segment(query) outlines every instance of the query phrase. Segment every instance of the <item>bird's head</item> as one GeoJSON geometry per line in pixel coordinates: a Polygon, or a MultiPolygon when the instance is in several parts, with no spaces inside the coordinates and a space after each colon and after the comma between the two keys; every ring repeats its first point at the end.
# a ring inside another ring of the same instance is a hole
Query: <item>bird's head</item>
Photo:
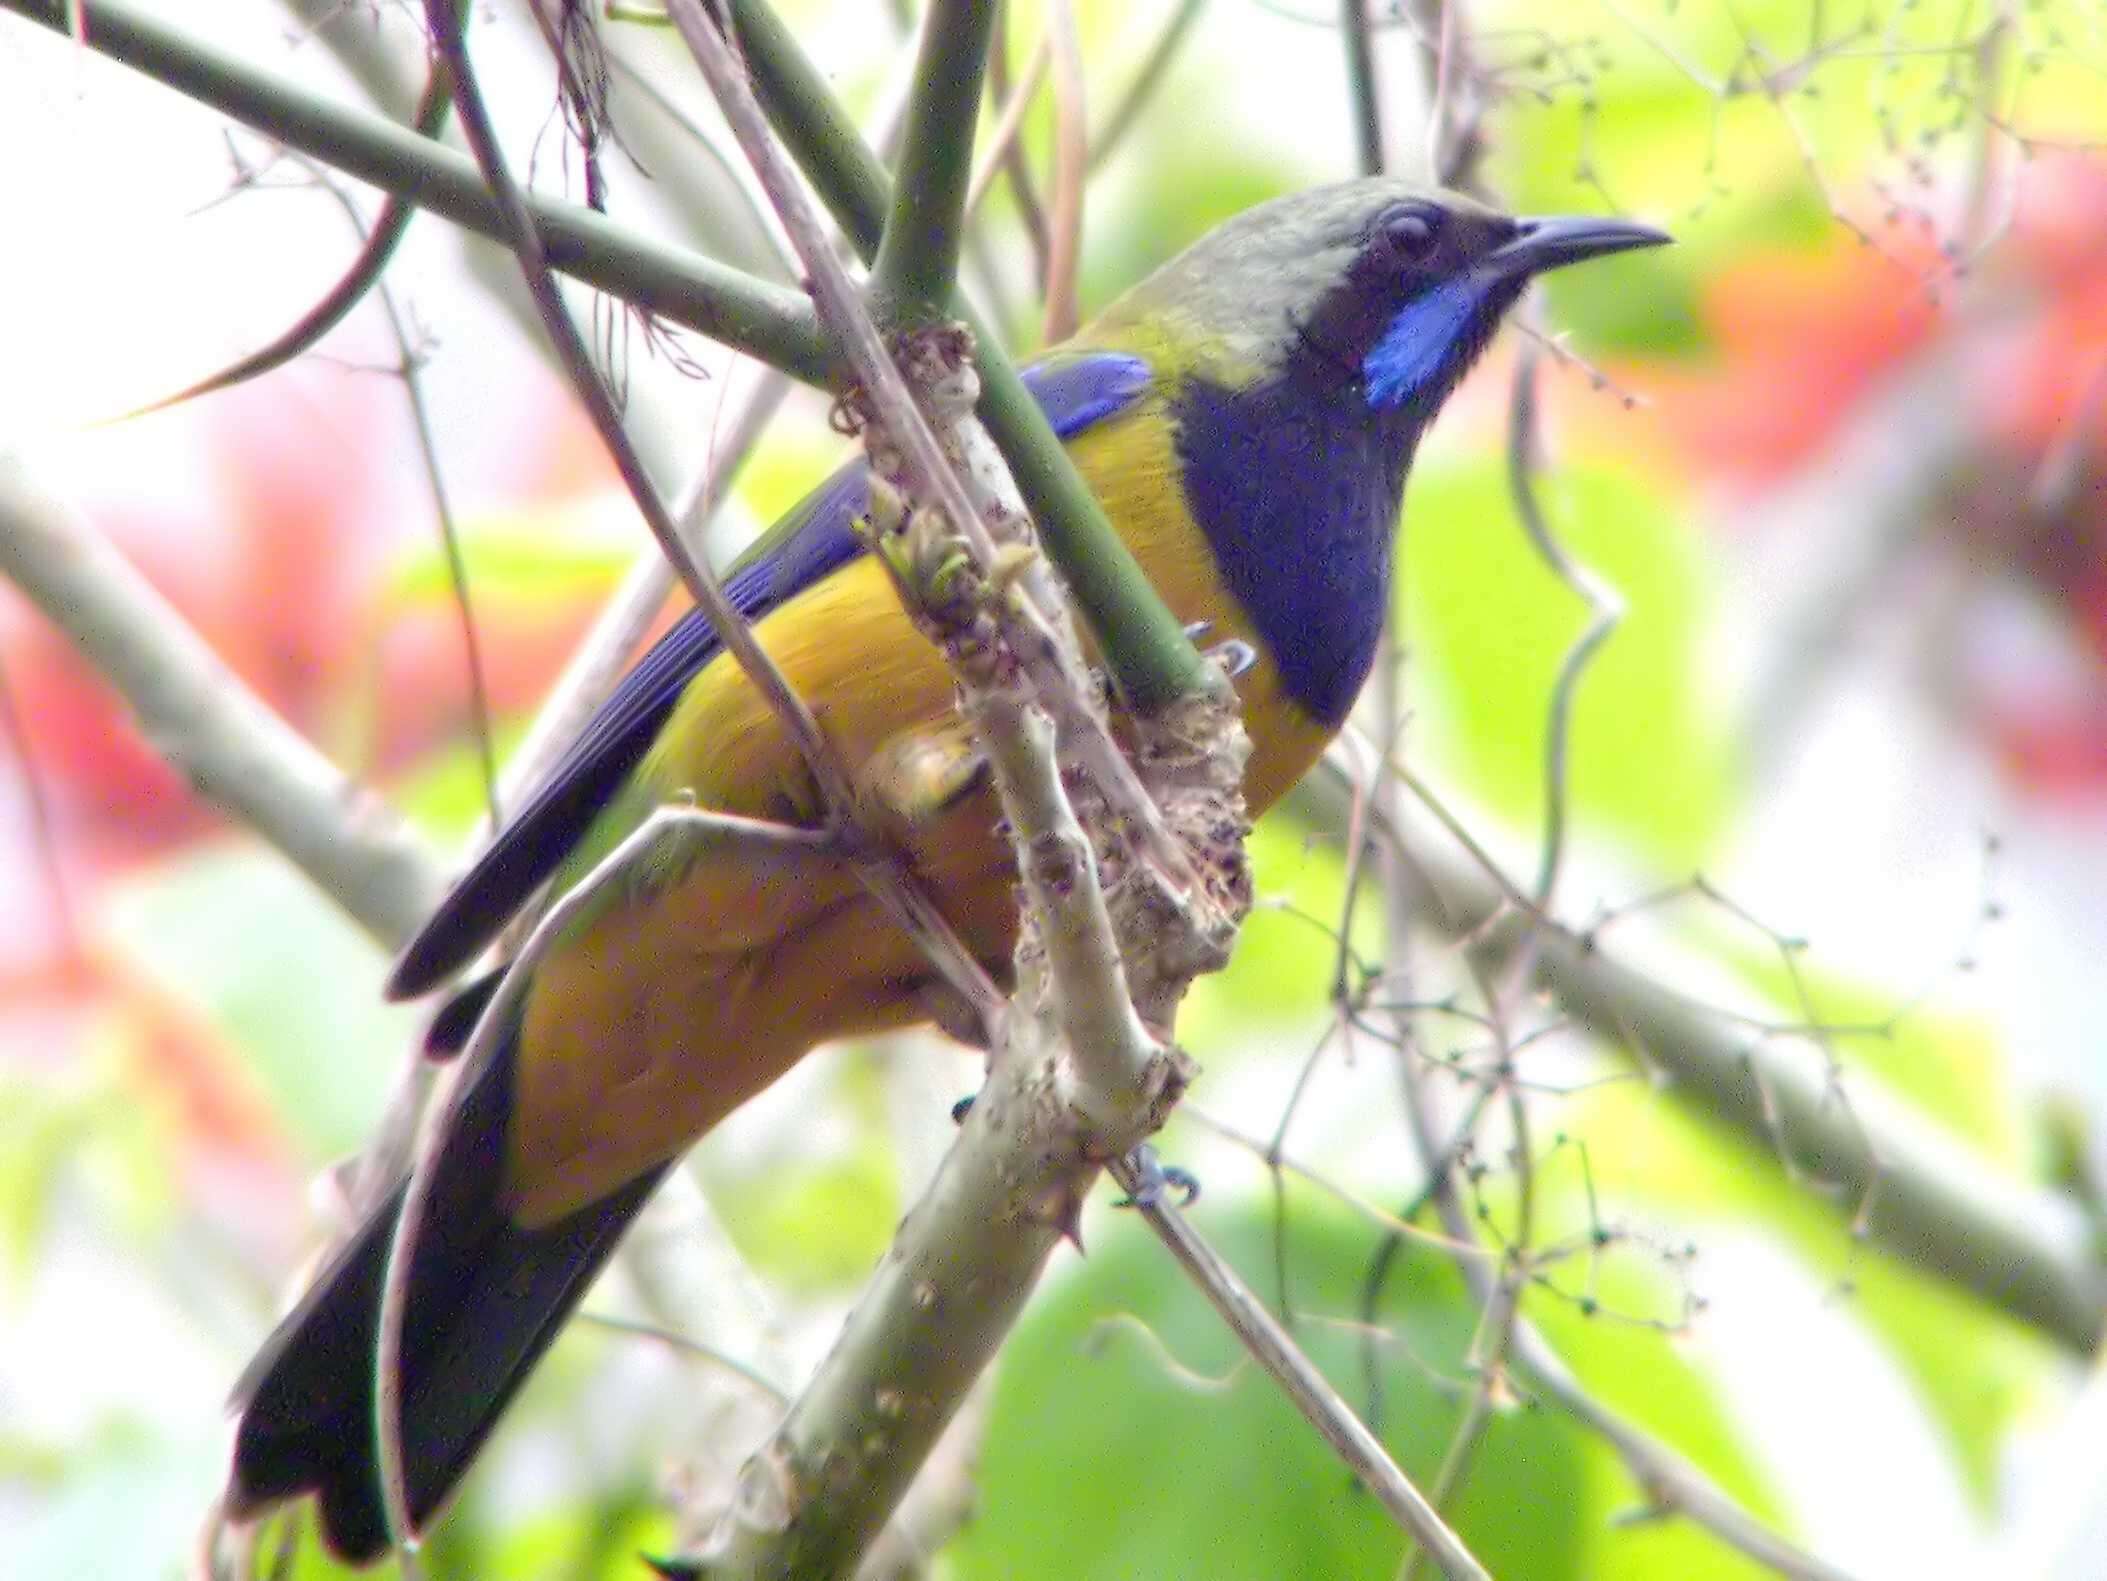
{"type": "Polygon", "coordinates": [[[1371,667],[1388,595],[1391,548],[1405,477],[1419,436],[1532,278],[1564,264],[1669,240],[1660,232],[1619,219],[1513,219],[1459,196],[1372,178],[1286,196],[1229,220],[1114,304],[1081,342],[1135,355],[1151,369],[1167,416],[1183,503],[1205,536],[1215,566],[1275,663],[1284,691],[1312,717],[1336,728],[1343,721],[1371,667]]]}
{"type": "Polygon", "coordinates": [[[1284,374],[1340,382],[1361,396],[1371,410],[1428,420],[1486,344],[1500,319],[1535,275],[1586,259],[1670,241],[1664,233],[1629,221],[1590,217],[1514,218],[1460,196],[1391,179],[1363,179],[1302,192],[1266,203],[1227,221],[1139,286],[1106,314],[1107,325],[1153,323],[1190,361],[1191,371],[1223,384],[1245,387],[1284,374]]]}

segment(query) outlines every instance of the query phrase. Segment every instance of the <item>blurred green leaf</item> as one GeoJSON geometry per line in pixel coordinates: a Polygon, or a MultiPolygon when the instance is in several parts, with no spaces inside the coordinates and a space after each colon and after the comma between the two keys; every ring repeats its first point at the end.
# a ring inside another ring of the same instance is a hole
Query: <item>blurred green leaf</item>
{"type": "Polygon", "coordinates": [[[257,846],[232,842],[197,848],[131,878],[111,893],[106,919],[115,942],[170,996],[201,1009],[239,1046],[284,1124],[310,1159],[337,1156],[361,1145],[377,1118],[391,1075],[410,1047],[422,1012],[383,1001],[380,984],[387,964],[371,941],[275,854],[257,846]]]}
{"type": "Polygon", "coordinates": [[[1898,1014],[1898,995],[1824,971],[1802,953],[1793,962],[1808,997],[1804,1006],[1798,997],[1786,965],[1775,950],[1749,948],[1734,953],[1739,971],[1777,1007],[1781,1019],[1843,1029],[1826,1040],[1847,1071],[1869,1075],[1985,1156],[2018,1175],[2028,1165],[2028,1151],[2022,1096],[2013,1086],[2011,1069],[1989,1025],[1980,1020],[1940,1014],[1920,1004],[1898,1014]]]}
{"type": "Polygon", "coordinates": [[[1704,343],[1698,303],[1698,279],[1692,270],[1660,250],[1605,260],[1594,268],[1560,271],[1544,279],[1552,307],[1551,317],[1562,333],[1570,331],[1594,358],[1617,354],[1663,356],[1691,353],[1704,343]]]}
{"type": "MultiPolygon", "coordinates": [[[[1698,866],[1730,812],[1730,763],[1703,671],[1701,638],[1708,615],[1704,555],[1693,526],[1662,499],[1659,485],[1603,468],[1564,466],[1540,484],[1541,503],[1566,550],[1614,588],[1626,603],[1625,617],[1582,674],[1568,745],[1569,805],[1582,825],[1613,833],[1664,869],[1698,866]]],[[[1501,464],[1485,461],[1416,469],[1406,498],[1404,627],[1419,663],[1411,671],[1430,700],[1425,737],[1493,807],[1532,828],[1542,822],[1544,750],[1553,685],[1572,642],[1587,625],[1586,606],[1543,563],[1519,526],[1501,464]]]]}
{"type": "Polygon", "coordinates": [[[216,1491],[222,1460],[212,1439],[176,1442],[129,1424],[112,1423],[72,1450],[67,1477],[47,1499],[13,1515],[0,1535],[0,1574],[50,1581],[105,1581],[109,1577],[176,1578],[182,1574],[181,1556],[191,1551],[201,1515],[216,1491]]]}
{"type": "Polygon", "coordinates": [[[1994,1495],[2005,1437],[2049,1377],[2054,1357],[2043,1337],[1938,1280],[1893,1260],[1849,1235],[1850,1204],[1838,1205],[1811,1183],[1789,1181],[1775,1156],[1721,1126],[1665,1102],[1644,1083],[1601,1084],[1569,1100],[1566,1127],[1587,1137],[1596,1193],[1611,1213],[1619,1203],[1668,1203],[1686,1222],[1737,1222],[1766,1229],[1802,1259],[1818,1279],[1831,1280],[1909,1375],[1973,1493],[1987,1505],[1994,1495]]]}
{"type": "MultiPolygon", "coordinates": [[[[1005,1350],[981,1463],[981,1512],[949,1552],[960,1578],[1207,1577],[1215,1581],[1394,1576],[1402,1540],[1381,1507],[1354,1486],[1321,1440],[1242,1354],[1211,1310],[1139,1225],[1124,1224],[1037,1301],[1005,1350]]],[[[1494,1419],[1476,1476],[1455,1513],[1458,1530],[1495,1575],[1539,1580],[1595,1574],[1582,1566],[1583,1529],[1603,1513],[1589,1500],[1584,1441],[1566,1422],[1538,1411],[1505,1411],[1494,1419]]],[[[1409,1475],[1428,1478],[1462,1407],[1453,1387],[1475,1320],[1446,1259],[1414,1252],[1403,1260],[1383,1322],[1395,1340],[1385,1348],[1386,1438],[1409,1475]]],[[[1361,1395],[1356,1292],[1371,1244],[1363,1226],[1297,1205],[1290,1258],[1299,1340],[1342,1388],[1361,1395]]],[[[1219,1247],[1243,1268],[1270,1267],[1269,1226],[1257,1207],[1203,1214],[1219,1247]]]]}
{"type": "MultiPolygon", "coordinates": [[[[488,813],[481,754],[472,741],[457,739],[420,762],[414,774],[391,790],[396,804],[407,818],[441,838],[466,842],[488,813]]],[[[503,764],[526,730],[520,721],[499,721],[492,733],[496,762],[503,764]]]]}
{"type": "Polygon", "coordinates": [[[657,1508],[647,1489],[640,1485],[612,1498],[576,1501],[537,1514],[510,1527],[492,1547],[486,1573],[504,1577],[562,1577],[572,1581],[636,1581],[647,1574],[638,1555],[665,1551],[673,1535],[671,1518],[657,1508]]]}
{"type": "MultiPolygon", "coordinates": [[[[536,599],[569,606],[612,587],[635,557],[636,547],[604,530],[590,528],[563,511],[481,519],[459,535],[460,550],[476,601],[536,599]]],[[[420,538],[396,562],[387,602],[394,607],[430,602],[453,603],[455,594],[449,563],[441,543],[420,538]]]]}
{"type": "Polygon", "coordinates": [[[1161,264],[1180,253],[1213,226],[1250,207],[1307,184],[1305,178],[1277,156],[1230,139],[1193,140],[1190,128],[1207,122],[1206,99],[1219,88],[1201,77],[1187,76],[1168,83],[1153,112],[1134,128],[1118,159],[1134,173],[1142,189],[1125,211],[1127,223],[1088,231],[1079,284],[1085,320],[1161,264]]]}
{"type": "Polygon", "coordinates": [[[862,1279],[890,1241],[904,1207],[898,1154],[886,1111],[881,1051],[853,1045],[815,1056],[824,1063],[824,1097],[788,1135],[777,1133],[777,1146],[765,1154],[729,1159],[718,1149],[703,1154],[712,1202],[722,1215],[726,1231],[753,1265],[794,1292],[807,1293],[850,1285],[862,1279]]]}
{"type": "Polygon", "coordinates": [[[55,1194],[69,1184],[86,1180],[94,1186],[98,1205],[133,1233],[144,1233],[166,1221],[175,1206],[168,1184],[175,1168],[166,1127],[150,1105],[141,1104],[137,1086],[119,1059],[102,1049],[48,1080],[0,1070],[0,1255],[10,1276],[20,1281],[31,1275],[55,1194]]]}
{"type": "MultiPolygon", "coordinates": [[[[1253,1051],[1256,1044],[1288,1023],[1306,1023],[1325,1011],[1337,961],[1337,931],[1344,903],[1346,870],[1335,842],[1314,838],[1308,828],[1288,816],[1272,816],[1260,822],[1247,843],[1258,899],[1238,938],[1236,951],[1227,969],[1198,979],[1179,1012],[1180,1040],[1214,1058],[1253,1051]]],[[[1365,951],[1379,938],[1380,903],[1371,874],[1356,904],[1356,935],[1365,951]]]]}

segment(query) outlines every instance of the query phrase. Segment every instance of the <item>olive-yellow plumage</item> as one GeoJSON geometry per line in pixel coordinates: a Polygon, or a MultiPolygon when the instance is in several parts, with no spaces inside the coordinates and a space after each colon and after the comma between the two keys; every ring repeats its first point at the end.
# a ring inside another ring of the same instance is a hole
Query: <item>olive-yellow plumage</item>
{"type": "MultiPolygon", "coordinates": [[[[602,911],[536,973],[525,1010],[513,1129],[507,1140],[505,1200],[520,1224],[538,1228],[594,1200],[681,1149],[821,1041],[912,1024],[930,1016],[921,988],[930,970],[917,945],[888,919],[845,863],[799,851],[769,857],[746,849],[699,859],[676,884],[602,911]]],[[[956,730],[952,682],[935,649],[912,629],[882,568],[864,558],[764,617],[755,632],[849,764],[865,764],[902,736],[956,730]]],[[[812,819],[819,810],[804,762],[765,701],[729,656],[718,656],[689,687],[641,771],[649,784],[693,793],[696,804],[755,817],[812,819]]],[[[1204,538],[1178,495],[1167,422],[1144,404],[1075,438],[1070,451],[1114,521],[1151,524],[1130,540],[1153,584],[1180,621],[1207,622],[1208,641],[1258,638],[1213,569],[1204,538]]],[[[1016,929],[1012,861],[993,831],[992,791],[979,785],[921,827],[894,828],[907,857],[969,949],[999,972],[1016,929]]],[[[1305,773],[1332,733],[1281,692],[1277,671],[1262,654],[1238,685],[1254,741],[1247,790],[1254,812],[1265,809],[1305,773]]]]}
{"type": "MultiPolygon", "coordinates": [[[[1026,375],[1057,433],[1169,610],[1257,656],[1236,683],[1253,749],[1244,789],[1255,812],[1284,795],[1339,730],[1368,671],[1388,596],[1390,543],[1416,439],[1530,278],[1546,268],[1666,238],[1618,221],[1514,219],[1392,181],[1361,181],[1281,199],[1229,222],[1144,282],[1026,375]]],[[[409,1508],[420,1523],[440,1504],[666,1167],[695,1139],[821,1042],[928,1019],[932,969],[843,861],[813,851],[738,843],[629,878],[593,900],[539,961],[476,1069],[464,1072],[431,1170],[407,1282],[399,1396],[409,1508]]],[[[735,567],[729,589],[856,779],[868,815],[991,973],[1005,974],[1016,926],[1014,869],[942,664],[850,529],[865,486],[853,467],[822,488],[735,567]],[[934,765],[940,794],[899,794],[903,764],[934,765]]],[[[808,825],[824,814],[803,760],[758,692],[692,613],[623,682],[540,793],[456,889],[397,965],[395,990],[422,993],[466,965],[543,883],[573,886],[656,806],[679,803],[808,825]]],[[[267,1344],[244,1378],[228,1509],[238,1516],[309,1490],[319,1495],[326,1538],[350,1558],[374,1558],[387,1542],[372,1451],[372,1357],[382,1276],[404,1193],[398,1187],[267,1344]]],[[[435,1041],[454,1044],[491,987],[487,978],[442,1012],[435,1041]]]]}

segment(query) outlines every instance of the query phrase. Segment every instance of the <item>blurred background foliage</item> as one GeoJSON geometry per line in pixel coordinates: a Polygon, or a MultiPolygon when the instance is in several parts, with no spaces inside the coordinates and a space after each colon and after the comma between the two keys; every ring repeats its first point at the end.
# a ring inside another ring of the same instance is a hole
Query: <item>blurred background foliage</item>
{"type": "MultiPolygon", "coordinates": [[[[1485,184],[1516,210],[1619,210],[1670,226],[1681,245],[1558,276],[1548,291],[1544,506],[1562,539],[1628,606],[1577,701],[1563,911],[1831,1080],[1840,1106],[1874,1093],[2006,1175],[2092,1196],[2107,1080],[2098,1052],[2107,807],[2107,34],[2096,6],[2072,3],[1492,0],[1374,9],[1389,162],[1415,171],[1435,109],[1481,117],[1485,184]]],[[[42,1577],[176,1574],[221,1474],[223,1395],[333,1211],[323,1170],[370,1134],[419,1019],[378,999],[383,955],[275,856],[201,806],[52,628],[0,593],[0,830],[11,880],[0,913],[0,1574],[42,1577]]],[[[252,387],[114,427],[90,426],[184,384],[279,329],[349,255],[341,213],[261,144],[209,116],[11,21],[0,21],[0,126],[38,157],[8,177],[49,254],[0,263],[0,315],[16,348],[0,429],[69,490],[266,701],[454,850],[486,812],[456,603],[384,330],[370,305],[303,362],[252,387]]],[[[1855,1237],[1857,1211],[1541,1007],[1518,1067],[1532,1118],[1526,1164],[1496,1128],[1466,1157],[1473,1207],[1495,1240],[1514,1231],[1525,1168],[1538,1273],[1524,1306],[1596,1396],[1661,1435],[1751,1509],[1856,1576],[2096,1575],[2107,1410],[2082,1358],[1855,1237]]],[[[1390,1576],[1398,1540],[1135,1225],[1097,1205],[978,1398],[973,1517],[929,1561],[940,1577],[1390,1576]]],[[[1365,1280],[1383,1225],[1420,1184],[1386,1045],[1332,1036],[1338,964],[1382,953],[1378,896],[1351,911],[1338,832],[1287,813],[1254,836],[1261,900],[1232,969],[1197,992],[1181,1031],[1208,1073],[1164,1147],[1208,1183],[1198,1218],[1358,1402],[1380,1378],[1381,1427],[1409,1473],[1430,1481],[1475,1383],[1478,1320],[1444,1255],[1410,1243],[1371,1304],[1365,1280]]],[[[781,1387],[803,1376],[941,1149],[974,1060],[917,1036],[814,1059],[722,1130],[592,1307],[707,1340],[781,1387]]],[[[515,739],[642,540],[590,438],[519,324],[498,262],[422,220],[391,279],[411,308],[469,576],[498,750],[515,739]]],[[[1520,534],[1503,457],[1512,332],[1443,422],[1412,479],[1399,594],[1411,762],[1514,874],[1534,870],[1550,685],[1587,613],[1520,534]]],[[[1081,1],[1091,123],[1096,127],[1181,12],[1192,24],[1088,192],[1085,311],[1240,207],[1354,167],[1337,19],[1320,0],[1081,1]]],[[[437,1576],[631,1576],[716,1497],[769,1418],[766,1390],[663,1339],[583,1324],[560,1344],[427,1554],[437,1576]]],[[[1676,1580],[1760,1573],[1695,1526],[1656,1518],[1616,1455],[1564,1415],[1506,1389],[1456,1517],[1497,1576],[1676,1580]]],[[[703,96],[664,37],[617,27],[612,212],[759,264],[768,251],[738,189],[640,95],[654,81],[707,128],[703,96]]],[[[407,9],[254,4],[166,11],[284,71],[352,96],[419,68],[407,9]]],[[[673,474],[713,444],[724,369],[706,379],[603,316],[646,446],[673,474]]],[[[476,17],[515,148],[551,190],[578,190],[532,26],[504,0],[476,17]]],[[[727,549],[801,494],[840,451],[817,399],[799,398],[757,454],[719,528],[727,549]]],[[[867,110],[898,71],[900,23],[879,6],[783,3],[847,100],[867,110]]],[[[968,277],[1029,349],[1039,312],[1015,202],[997,183],[968,277]]],[[[1416,1027],[1444,1104],[1461,1113],[1485,1031],[1430,1008],[1416,1027]]],[[[1452,947],[1429,937],[1416,958],[1431,1006],[1465,981],[1452,947]]],[[[1044,6],[1018,3],[1008,25],[1013,79],[1046,26],[1044,6]]],[[[1022,145],[1043,172],[1054,134],[1041,102],[1022,145]]],[[[330,1573],[296,1532],[291,1575],[330,1573]]]]}

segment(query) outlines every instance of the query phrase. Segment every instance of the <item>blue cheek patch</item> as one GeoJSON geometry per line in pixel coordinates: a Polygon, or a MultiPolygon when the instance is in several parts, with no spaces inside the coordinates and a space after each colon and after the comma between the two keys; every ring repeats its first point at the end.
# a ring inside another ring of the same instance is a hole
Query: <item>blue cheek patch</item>
{"type": "Polygon", "coordinates": [[[1404,306],[1364,360],[1363,369],[1369,406],[1392,411],[1413,400],[1435,380],[1485,310],[1494,282],[1468,273],[1442,281],[1404,306]]]}

